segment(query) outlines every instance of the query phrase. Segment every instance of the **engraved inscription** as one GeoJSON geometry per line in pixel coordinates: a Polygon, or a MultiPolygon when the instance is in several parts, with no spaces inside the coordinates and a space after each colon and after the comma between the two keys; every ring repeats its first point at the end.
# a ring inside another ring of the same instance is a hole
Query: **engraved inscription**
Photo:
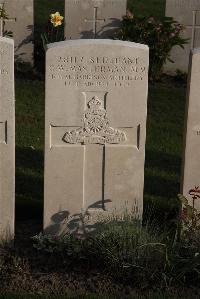
{"type": "Polygon", "coordinates": [[[196,125],[195,127],[194,125],[193,131],[195,135],[200,136],[200,125],[196,125]]]}
{"type": "Polygon", "coordinates": [[[109,126],[109,121],[107,117],[107,111],[103,108],[103,104],[96,95],[88,103],[88,107],[84,114],[82,121],[83,123],[83,127],[65,133],[63,137],[63,141],[67,143],[74,144],[80,143],[85,144],[118,144],[122,143],[126,141],[126,134],[118,129],[115,129],[109,126]]]}
{"type": "MultiPolygon", "coordinates": [[[[84,1],[82,0],[65,0],[65,5],[68,7],[72,7],[78,5],[84,1]]],[[[111,3],[111,5],[120,5],[120,6],[122,5],[122,1],[120,0],[106,0],[106,2],[111,3]]],[[[105,1],[103,0],[92,0],[92,4],[97,5],[103,4],[105,1]]]]}
{"type": "Polygon", "coordinates": [[[140,57],[112,57],[112,58],[104,56],[93,57],[75,56],[66,56],[64,57],[60,56],[56,58],[56,63],[49,66],[49,72],[48,76],[50,80],[59,80],[63,81],[64,85],[70,87],[101,87],[105,88],[110,86],[113,87],[128,87],[134,84],[135,81],[142,81],[147,73],[147,69],[140,57]]]}
{"type": "Polygon", "coordinates": [[[3,122],[0,122],[0,143],[7,144],[7,121],[3,122]]]}
{"type": "Polygon", "coordinates": [[[1,76],[8,75],[8,70],[5,68],[0,68],[0,74],[1,76]]]}

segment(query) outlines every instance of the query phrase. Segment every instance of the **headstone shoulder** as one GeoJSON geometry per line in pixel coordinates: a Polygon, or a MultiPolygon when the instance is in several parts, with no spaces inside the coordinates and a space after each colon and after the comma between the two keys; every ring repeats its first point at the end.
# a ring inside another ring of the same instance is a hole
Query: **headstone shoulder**
{"type": "Polygon", "coordinates": [[[148,45],[133,42],[117,40],[105,39],[95,39],[97,40],[91,39],[84,39],[80,40],[70,40],[58,42],[47,44],[47,50],[58,47],[60,48],[64,48],[67,46],[75,46],[82,45],[80,46],[92,44],[93,45],[110,45],[117,46],[117,45],[126,47],[142,49],[146,51],[149,51],[149,49],[148,45]]]}

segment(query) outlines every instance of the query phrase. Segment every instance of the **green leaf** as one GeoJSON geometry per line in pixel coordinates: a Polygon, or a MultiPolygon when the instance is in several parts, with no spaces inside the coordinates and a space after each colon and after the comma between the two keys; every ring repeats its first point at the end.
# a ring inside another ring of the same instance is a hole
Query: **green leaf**
{"type": "Polygon", "coordinates": [[[188,201],[186,197],[181,194],[178,194],[178,197],[182,204],[186,206],[188,205],[188,201]]]}
{"type": "Polygon", "coordinates": [[[192,219],[194,215],[194,211],[192,207],[190,205],[186,205],[187,213],[187,217],[191,220],[192,219]]]}

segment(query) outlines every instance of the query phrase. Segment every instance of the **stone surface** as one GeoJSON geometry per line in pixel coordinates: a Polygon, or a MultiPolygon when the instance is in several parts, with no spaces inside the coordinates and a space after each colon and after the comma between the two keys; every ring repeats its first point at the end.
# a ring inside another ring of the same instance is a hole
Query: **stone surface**
{"type": "Polygon", "coordinates": [[[91,215],[101,216],[105,214],[122,215],[127,209],[129,213],[137,207],[139,217],[142,216],[145,145],[147,105],[148,59],[148,50],[147,46],[127,42],[106,40],[76,40],[51,44],[47,50],[46,85],[45,174],[44,223],[45,232],[58,234],[67,223],[72,231],[76,226],[80,213],[87,212],[91,215]]]}
{"type": "Polygon", "coordinates": [[[8,238],[12,238],[14,234],[14,221],[15,193],[15,114],[14,87],[14,44],[12,39],[5,38],[1,37],[0,40],[0,240],[5,237],[8,238]]]}
{"type": "Polygon", "coordinates": [[[177,21],[185,26],[184,32],[183,33],[183,37],[189,39],[189,43],[184,46],[184,50],[179,47],[176,47],[172,50],[171,57],[174,62],[173,64],[168,62],[165,67],[165,71],[173,73],[178,69],[187,73],[188,69],[190,50],[195,48],[200,47],[200,0],[166,0],[166,16],[173,17],[177,21]]]}
{"type": "Polygon", "coordinates": [[[13,37],[15,44],[15,60],[21,60],[27,62],[33,63],[33,54],[34,50],[33,43],[34,19],[34,15],[33,12],[34,8],[34,4],[33,0],[0,0],[0,3],[5,3],[5,9],[10,19],[11,18],[16,18],[16,21],[6,21],[5,30],[12,31],[13,33],[13,37]]]}
{"type": "Polygon", "coordinates": [[[195,200],[195,206],[200,210],[200,159],[199,155],[200,149],[200,103],[199,96],[200,74],[200,49],[196,49],[192,51],[190,67],[190,75],[188,81],[188,88],[186,108],[186,118],[184,148],[184,152],[182,172],[182,188],[181,192],[189,199],[192,204],[193,196],[198,196],[195,200]]]}
{"type": "Polygon", "coordinates": [[[122,18],[126,13],[127,0],[65,0],[65,35],[67,40],[72,39],[77,39],[100,38],[102,39],[107,38],[111,38],[118,28],[119,28],[122,18]]]}

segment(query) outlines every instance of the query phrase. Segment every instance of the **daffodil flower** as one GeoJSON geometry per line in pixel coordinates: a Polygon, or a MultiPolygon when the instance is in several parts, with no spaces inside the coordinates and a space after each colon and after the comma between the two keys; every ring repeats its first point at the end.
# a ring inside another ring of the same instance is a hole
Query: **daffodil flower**
{"type": "Polygon", "coordinates": [[[51,22],[55,28],[56,27],[62,25],[62,22],[64,18],[65,17],[61,16],[59,12],[57,12],[55,13],[50,15],[51,21],[51,22]]]}

